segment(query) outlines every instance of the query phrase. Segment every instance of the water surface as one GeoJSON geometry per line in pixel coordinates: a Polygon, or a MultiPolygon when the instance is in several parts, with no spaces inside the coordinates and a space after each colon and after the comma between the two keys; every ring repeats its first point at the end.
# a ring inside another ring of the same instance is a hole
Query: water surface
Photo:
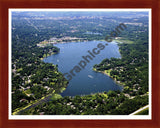
{"type": "MultiPolygon", "coordinates": [[[[85,95],[100,92],[102,92],[112,90],[120,90],[123,88],[122,87],[118,85],[109,77],[108,76],[98,72],[93,71],[92,69],[94,64],[99,64],[103,59],[108,58],[114,57],[115,58],[119,58],[121,57],[119,51],[118,45],[114,42],[110,43],[108,43],[108,45],[104,49],[99,52],[101,53],[97,55],[88,63],[87,63],[86,67],[79,72],[80,73],[74,73],[77,75],[72,77],[72,80],[69,81],[69,84],[65,91],[60,95],[65,96],[85,95]]],[[[104,41],[91,41],[87,42],[75,42],[53,45],[55,46],[59,48],[60,48],[60,53],[52,55],[44,59],[44,62],[52,63],[54,64],[58,64],[58,68],[60,72],[64,73],[68,73],[71,70],[82,60],[83,60],[82,56],[84,56],[89,55],[88,50],[92,51],[93,48],[96,48],[99,43],[101,43],[105,45],[107,43],[104,41]]]]}

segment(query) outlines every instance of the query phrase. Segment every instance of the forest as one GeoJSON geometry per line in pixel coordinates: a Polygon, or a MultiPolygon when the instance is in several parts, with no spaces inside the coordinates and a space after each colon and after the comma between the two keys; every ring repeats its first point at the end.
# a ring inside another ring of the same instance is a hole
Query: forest
{"type": "Polygon", "coordinates": [[[148,36],[145,32],[145,34],[142,34],[139,38],[139,40],[132,40],[135,42],[130,44],[122,43],[119,44],[119,48],[122,58],[118,59],[116,58],[106,59],[104,60],[99,64],[94,65],[94,70],[99,71],[104,71],[111,77],[124,86],[124,88],[123,92],[128,94],[132,96],[146,94],[148,91],[148,64],[149,60],[148,55],[148,44],[147,39],[148,41],[148,36]]]}
{"type": "MultiPolygon", "coordinates": [[[[122,58],[118,59],[114,58],[108,59],[103,60],[100,64],[94,65],[94,70],[103,72],[104,71],[109,72],[109,76],[119,83],[123,86],[123,92],[117,91],[112,91],[83,96],[67,97],[69,96],[63,97],[58,98],[60,99],[53,99],[49,103],[44,103],[22,113],[23,115],[33,114],[38,115],[36,114],[42,113],[46,115],[71,115],[69,114],[76,115],[127,115],[148,104],[148,42],[146,42],[148,37],[147,37],[146,33],[139,38],[138,42],[132,43],[134,44],[119,43],[119,48],[122,58]],[[145,41],[142,40],[146,37],[145,41]]],[[[149,113],[144,113],[147,114],[149,113]]]]}
{"type": "Polygon", "coordinates": [[[36,101],[45,97],[49,94],[53,94],[53,96],[49,102],[45,102],[22,112],[21,115],[42,115],[40,114],[49,115],[121,115],[127,115],[148,104],[148,64],[149,60],[148,55],[148,16],[144,16],[125,18],[122,15],[114,17],[110,15],[109,16],[85,17],[78,16],[75,18],[62,18],[54,20],[43,18],[39,20],[33,17],[25,16],[26,15],[21,16],[13,15],[12,24],[12,93],[12,113],[16,112],[30,104],[34,104],[36,101]],[[109,34],[120,22],[127,23],[127,27],[119,36],[119,40],[114,40],[122,43],[118,43],[121,56],[119,59],[113,58],[109,59],[105,59],[99,64],[94,65],[93,70],[105,73],[115,80],[118,83],[123,86],[123,91],[115,91],[103,92],[85,96],[65,97],[59,96],[55,99],[54,95],[60,95],[58,94],[68,86],[68,82],[61,72],[58,71],[58,65],[54,65],[49,63],[44,63],[42,59],[53,54],[59,54],[60,49],[52,45],[41,47],[37,46],[38,43],[53,37],[57,38],[68,37],[84,38],[88,40],[104,40],[107,34],[109,34]]]}

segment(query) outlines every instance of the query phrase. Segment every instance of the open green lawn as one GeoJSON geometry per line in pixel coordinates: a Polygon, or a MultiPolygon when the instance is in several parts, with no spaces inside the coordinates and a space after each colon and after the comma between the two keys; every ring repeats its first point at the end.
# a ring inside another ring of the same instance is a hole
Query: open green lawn
{"type": "Polygon", "coordinates": [[[59,94],[54,94],[51,99],[54,100],[56,100],[61,98],[63,97],[59,94]]]}
{"type": "Polygon", "coordinates": [[[124,39],[116,39],[113,41],[119,42],[117,43],[122,43],[120,42],[128,44],[133,44],[134,42],[130,40],[124,39]]]}
{"type": "Polygon", "coordinates": [[[108,95],[104,93],[102,94],[107,100],[108,96],[108,95]]]}
{"type": "Polygon", "coordinates": [[[110,76],[111,69],[109,69],[107,70],[103,71],[108,75],[110,76]]]}
{"type": "Polygon", "coordinates": [[[147,108],[135,114],[136,115],[148,115],[149,113],[149,108],[147,108]]]}
{"type": "Polygon", "coordinates": [[[19,72],[23,70],[23,68],[19,68],[18,70],[17,68],[17,72],[19,72]]]}

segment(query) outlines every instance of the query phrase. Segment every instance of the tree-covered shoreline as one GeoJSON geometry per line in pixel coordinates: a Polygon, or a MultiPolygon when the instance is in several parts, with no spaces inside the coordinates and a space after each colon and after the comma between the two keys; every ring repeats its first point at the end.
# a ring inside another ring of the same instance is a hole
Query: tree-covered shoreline
{"type": "MultiPolygon", "coordinates": [[[[148,89],[144,92],[138,91],[137,89],[137,94],[130,93],[136,90],[132,90],[131,86],[128,86],[127,82],[121,81],[118,82],[116,78],[119,74],[115,74],[118,75],[116,77],[108,67],[107,71],[110,71],[106,74],[115,80],[120,84],[123,85],[124,88],[122,92],[118,91],[112,91],[101,93],[91,94],[93,95],[80,96],[70,97],[66,96],[62,98],[56,99],[53,98],[50,102],[39,105],[34,108],[32,108],[22,113],[24,115],[31,114],[36,115],[40,113],[46,115],[97,115],[127,115],[148,104],[148,89]]],[[[107,67],[101,66],[107,61],[109,63],[109,59],[104,59],[100,64],[101,68],[97,65],[95,65],[93,69],[98,67],[101,69],[96,71],[104,72],[103,70],[107,67]]],[[[113,59],[114,61],[110,61],[111,63],[117,61],[121,60],[125,61],[124,60],[129,57],[124,58],[122,57],[126,57],[125,52],[121,52],[122,58],[119,59],[111,58],[111,60],[113,59]]],[[[121,51],[123,48],[123,46],[128,45],[129,48],[134,49],[134,45],[125,44],[121,43],[120,45],[119,43],[119,50],[121,51]]],[[[138,44],[139,46],[142,44],[138,44]]],[[[132,51],[133,50],[129,51],[132,52],[132,51]]]]}
{"type": "Polygon", "coordinates": [[[130,18],[124,18],[123,14],[114,16],[113,15],[95,16],[97,17],[92,16],[82,17],[81,16],[66,18],[55,18],[55,20],[48,18],[47,20],[44,18],[38,19],[33,16],[32,17],[18,14],[13,15],[12,26],[12,92],[12,114],[20,110],[20,109],[24,109],[27,105],[31,105],[50,94],[54,94],[51,101],[39,104],[28,110],[22,112],[20,115],[93,115],[127,115],[148,104],[148,65],[149,61],[148,56],[148,16],[144,16],[147,14],[140,15],[135,19],[134,15],[130,18]],[[64,78],[63,74],[58,71],[58,66],[41,61],[46,57],[58,53],[60,49],[51,45],[42,47],[36,46],[41,42],[48,40],[53,37],[57,39],[57,40],[70,37],[78,39],[83,38],[88,41],[95,40],[104,40],[106,35],[112,31],[120,22],[123,22],[127,24],[127,29],[120,34],[118,38],[123,42],[119,44],[119,49],[121,54],[121,58],[114,58],[102,60],[101,63],[94,66],[97,71],[106,72],[107,74],[118,82],[123,84],[124,88],[122,92],[118,91],[113,91],[98,93],[92,95],[69,97],[62,97],[57,95],[68,86],[68,81],[64,78]],[[89,31],[89,34],[85,33],[89,31]],[[93,34],[95,33],[101,33],[99,34],[93,34]]]}

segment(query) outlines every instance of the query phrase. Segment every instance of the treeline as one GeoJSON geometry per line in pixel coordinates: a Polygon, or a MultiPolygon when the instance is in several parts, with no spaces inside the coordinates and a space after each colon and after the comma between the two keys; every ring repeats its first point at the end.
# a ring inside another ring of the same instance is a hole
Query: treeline
{"type": "Polygon", "coordinates": [[[49,20],[37,20],[15,19],[13,17],[12,26],[12,112],[33,102],[51,93],[60,93],[63,88],[67,87],[68,82],[58,70],[57,66],[52,64],[44,63],[41,59],[53,53],[58,53],[59,49],[53,46],[42,47],[38,47],[37,44],[42,41],[50,39],[52,37],[60,38],[61,37],[68,36],[82,38],[87,38],[87,40],[98,40],[105,39],[105,36],[115,29],[119,22],[131,22],[133,23],[140,22],[144,25],[127,25],[127,29],[118,36],[134,41],[136,43],[130,44],[124,44],[126,43],[119,44],[120,51],[122,58],[118,59],[113,58],[104,60],[99,64],[94,66],[95,69],[99,71],[106,71],[113,78],[124,85],[124,88],[122,92],[116,91],[111,91],[93,95],[69,97],[62,97],[58,99],[52,99],[52,101],[37,106],[25,111],[21,114],[33,114],[37,115],[41,114],[52,115],[94,115],[129,114],[141,107],[148,104],[148,95],[146,94],[148,91],[148,25],[147,17],[137,18],[137,22],[132,19],[126,19],[121,17],[115,18],[111,18],[103,17],[102,19],[70,20],[49,20]],[[94,33],[100,33],[100,35],[84,34],[88,31],[94,33]]]}
{"type": "Polygon", "coordinates": [[[27,28],[27,23],[24,21],[14,21],[13,19],[13,27],[17,28],[12,30],[13,35],[12,36],[12,112],[16,111],[16,110],[29,104],[51,93],[58,93],[62,90],[60,89],[67,87],[68,82],[64,77],[62,73],[58,72],[58,69],[56,65],[45,63],[41,60],[45,57],[54,53],[58,53],[60,49],[54,46],[39,47],[38,48],[37,43],[46,39],[46,34],[43,36],[35,36],[36,32],[33,27],[29,26],[27,28]]]}
{"type": "Polygon", "coordinates": [[[104,71],[109,73],[109,75],[117,81],[124,85],[124,89],[123,92],[128,94],[131,96],[141,95],[147,93],[148,91],[148,61],[149,63],[148,54],[148,37],[142,34],[138,41],[132,44],[128,44],[124,43],[119,44],[119,48],[122,58],[118,59],[117,58],[105,59],[99,64],[98,65],[94,65],[94,68],[98,71],[104,71]],[[145,40],[144,38],[145,36],[145,40]]]}
{"type": "Polygon", "coordinates": [[[82,96],[69,97],[67,96],[63,98],[60,98],[55,100],[53,99],[47,103],[44,103],[35,107],[25,111],[22,113],[20,114],[25,115],[29,115],[27,114],[36,115],[42,114],[45,115],[127,115],[148,104],[148,96],[138,96],[133,99],[130,99],[125,96],[124,93],[123,93],[119,91],[109,91],[108,93],[104,92],[105,93],[97,93],[92,95],[82,96]]]}

